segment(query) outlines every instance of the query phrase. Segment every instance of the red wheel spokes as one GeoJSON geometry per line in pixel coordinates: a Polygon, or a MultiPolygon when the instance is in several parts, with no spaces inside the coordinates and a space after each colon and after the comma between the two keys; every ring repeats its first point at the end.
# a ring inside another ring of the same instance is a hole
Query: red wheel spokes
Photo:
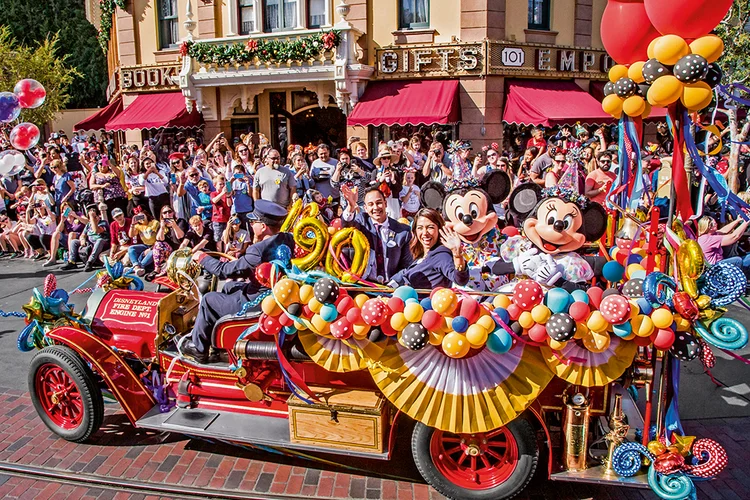
{"type": "Polygon", "coordinates": [[[35,388],[44,409],[49,419],[56,425],[67,430],[73,429],[80,425],[83,412],[83,403],[80,393],[76,384],[65,370],[55,364],[49,363],[40,367],[37,373],[35,388]]]}

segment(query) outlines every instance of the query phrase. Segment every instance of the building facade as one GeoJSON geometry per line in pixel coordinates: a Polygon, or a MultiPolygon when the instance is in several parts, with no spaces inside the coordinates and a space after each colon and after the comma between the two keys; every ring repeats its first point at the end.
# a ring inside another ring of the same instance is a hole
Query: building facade
{"type": "MultiPolygon", "coordinates": [[[[108,54],[111,100],[122,99],[123,114],[143,94],[181,95],[186,113],[194,118],[168,119],[163,126],[179,124],[200,125],[207,139],[219,132],[236,137],[249,131],[265,133],[277,146],[323,142],[342,147],[349,135],[372,141],[419,130],[442,128],[447,135],[482,142],[500,141],[509,124],[544,125],[581,121],[591,123],[602,117],[559,108],[567,92],[597,94],[612,62],[604,52],[598,27],[607,0],[127,0],[114,11],[108,54]],[[438,81],[457,82],[443,87],[456,95],[428,94],[438,81]],[[431,116],[442,106],[457,108],[446,114],[431,116]],[[528,89],[549,93],[548,99],[535,97],[528,89]],[[518,112],[526,107],[524,99],[531,100],[532,113],[518,112]],[[396,110],[394,117],[379,116],[388,114],[388,103],[396,110]]],[[[145,134],[132,119],[129,128],[120,126],[128,143],[142,139],[145,134]]],[[[95,22],[102,14],[96,2],[90,2],[90,18],[95,22]]]]}

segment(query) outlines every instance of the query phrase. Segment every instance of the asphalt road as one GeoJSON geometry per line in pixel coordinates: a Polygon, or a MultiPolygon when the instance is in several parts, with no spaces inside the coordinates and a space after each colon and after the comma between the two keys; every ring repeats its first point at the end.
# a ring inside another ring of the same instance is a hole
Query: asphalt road
{"type": "MultiPolygon", "coordinates": [[[[716,349],[717,365],[712,371],[714,379],[722,385],[718,387],[704,371],[698,360],[682,365],[680,390],[680,415],[685,420],[711,418],[744,417],[750,416],[750,366],[716,349]]],[[[40,263],[35,262],[3,259],[0,263],[0,311],[22,311],[21,306],[27,302],[34,287],[41,287],[46,276],[52,271],[57,275],[58,287],[71,291],[91,276],[80,271],[59,271],[54,268],[42,268],[40,263]]],[[[27,390],[27,369],[34,352],[22,353],[16,347],[17,336],[25,324],[21,318],[0,318],[0,387],[13,388],[27,390]]],[[[740,307],[733,306],[727,315],[738,320],[746,325],[750,325],[750,312],[740,307]]],[[[71,298],[78,312],[85,307],[87,295],[75,294],[71,298]]],[[[750,346],[735,353],[750,361],[750,346]]],[[[84,286],[91,286],[93,281],[84,286]]]]}

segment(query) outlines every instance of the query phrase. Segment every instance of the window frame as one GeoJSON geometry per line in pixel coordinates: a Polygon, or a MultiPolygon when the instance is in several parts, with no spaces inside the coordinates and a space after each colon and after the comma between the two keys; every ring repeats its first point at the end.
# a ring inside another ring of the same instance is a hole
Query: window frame
{"type": "Polygon", "coordinates": [[[159,50],[167,50],[175,48],[179,45],[179,21],[178,0],[158,0],[157,5],[157,15],[158,37],[159,50]],[[171,30],[166,30],[164,25],[174,23],[177,27],[177,39],[172,42],[174,43],[164,43],[167,41],[164,37],[168,34],[171,40],[171,30]],[[163,2],[169,2],[174,4],[174,12],[173,16],[166,17],[162,17],[162,8],[163,2]]]}
{"type": "Polygon", "coordinates": [[[528,6],[527,28],[531,30],[547,31],[551,31],[551,0],[528,0],[527,4],[528,6]],[[533,10],[533,6],[538,3],[542,4],[542,23],[531,23],[531,14],[533,10]]]}
{"type": "Polygon", "coordinates": [[[257,0],[251,0],[251,5],[247,5],[243,6],[242,3],[243,0],[237,0],[237,30],[239,35],[244,36],[253,33],[257,32],[257,11],[258,3],[264,3],[257,0]],[[252,21],[253,25],[252,29],[247,31],[243,30],[243,26],[242,15],[243,8],[251,8],[253,13],[253,17],[252,21]]]}
{"type": "Polygon", "coordinates": [[[311,21],[311,10],[310,5],[313,0],[301,0],[305,2],[305,12],[306,16],[305,25],[307,29],[318,29],[329,25],[330,23],[328,18],[329,14],[328,0],[323,0],[324,12],[324,18],[323,23],[317,25],[313,25],[311,21]]]}
{"type": "Polygon", "coordinates": [[[430,11],[431,9],[430,0],[398,0],[398,22],[399,30],[409,30],[430,29],[430,11]],[[415,6],[418,1],[424,1],[427,9],[426,14],[426,22],[422,23],[410,23],[407,25],[404,20],[404,1],[413,2],[415,6]]]}
{"type": "MultiPolygon", "coordinates": [[[[295,5],[294,9],[296,21],[295,25],[287,27],[285,25],[275,29],[268,29],[268,17],[266,14],[267,0],[262,0],[262,11],[263,33],[276,33],[292,31],[298,27],[300,23],[299,17],[300,11],[300,2],[305,0],[293,0],[295,5]]],[[[279,4],[279,19],[282,23],[278,24],[283,25],[285,14],[284,5],[286,0],[278,0],[279,4]]]]}

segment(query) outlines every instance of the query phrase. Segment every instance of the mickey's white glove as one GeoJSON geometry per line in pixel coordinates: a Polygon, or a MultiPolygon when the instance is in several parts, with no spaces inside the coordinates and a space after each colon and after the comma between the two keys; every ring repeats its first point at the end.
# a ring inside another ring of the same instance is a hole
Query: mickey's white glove
{"type": "Polygon", "coordinates": [[[535,263],[538,259],[537,254],[539,250],[535,247],[532,248],[522,253],[513,259],[512,261],[516,275],[521,275],[532,276],[532,273],[536,267],[535,263]]]}
{"type": "Polygon", "coordinates": [[[537,267],[529,276],[537,282],[544,285],[551,286],[562,277],[562,273],[558,268],[557,264],[551,256],[547,254],[541,254],[535,263],[537,267]]]}

